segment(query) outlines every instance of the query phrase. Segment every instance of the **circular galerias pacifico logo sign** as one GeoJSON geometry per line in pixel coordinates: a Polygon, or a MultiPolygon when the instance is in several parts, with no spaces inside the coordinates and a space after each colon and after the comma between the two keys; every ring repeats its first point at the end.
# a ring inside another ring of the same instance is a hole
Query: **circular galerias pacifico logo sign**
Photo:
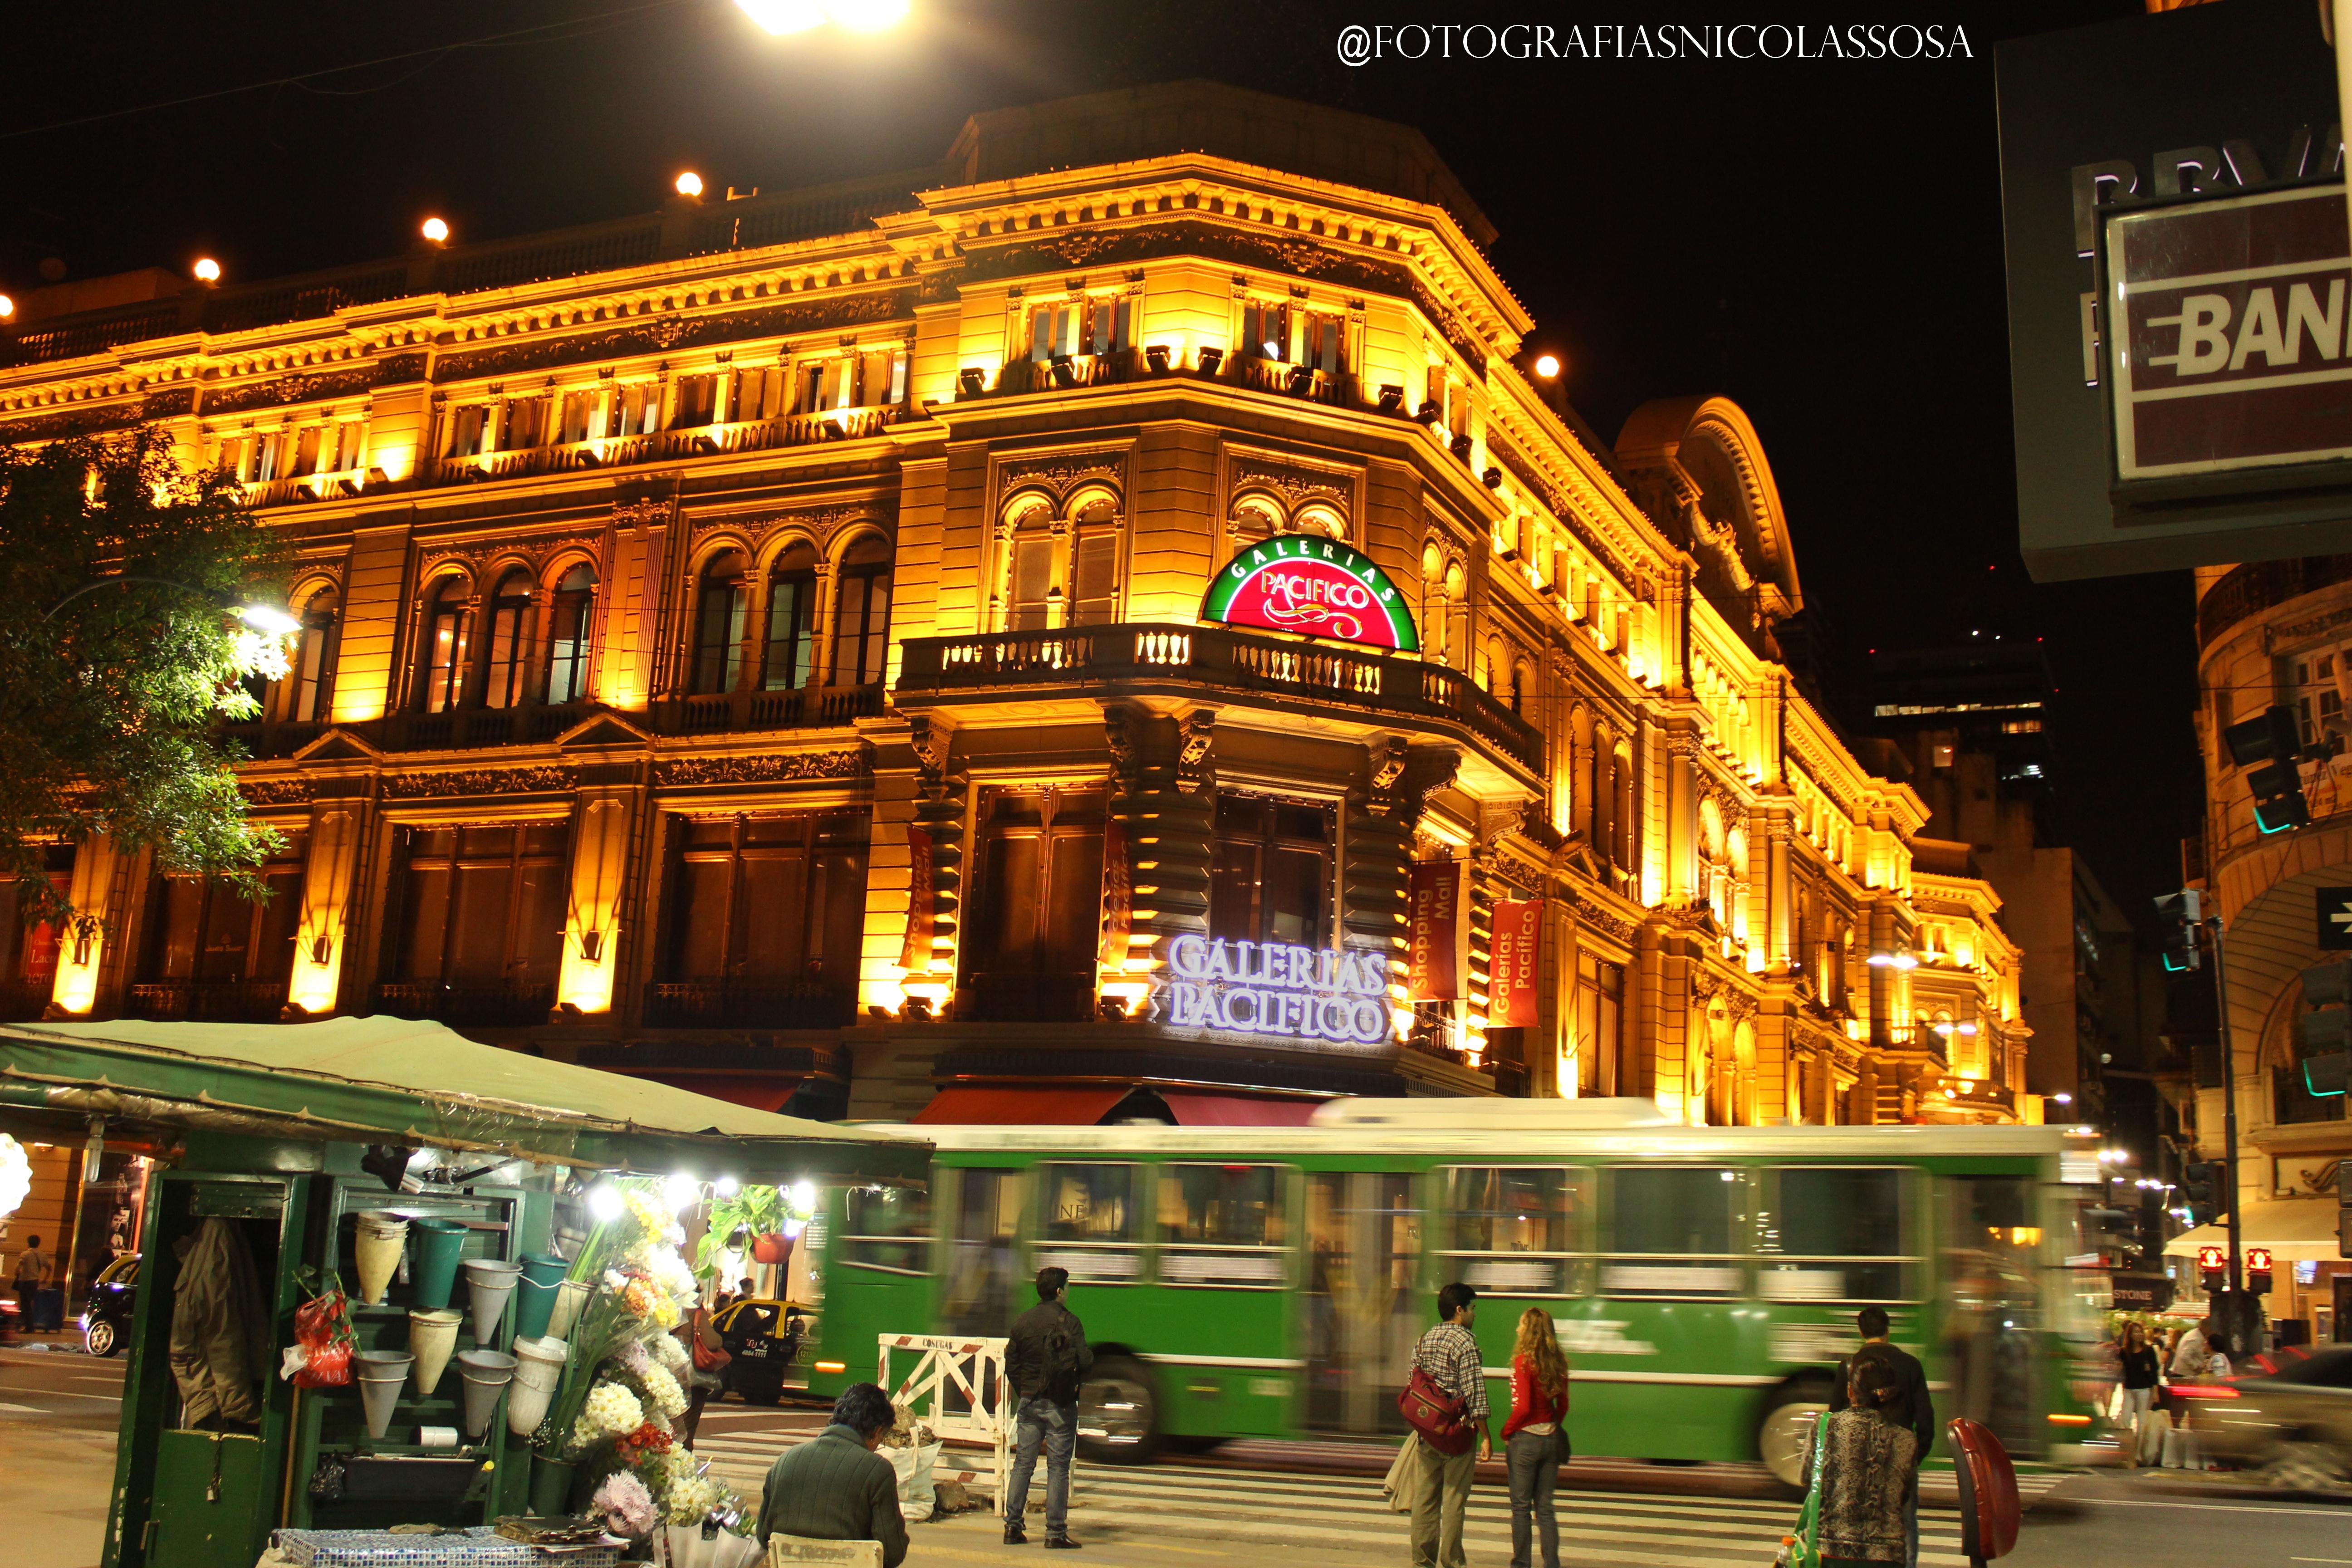
{"type": "Polygon", "coordinates": [[[1344,542],[1310,536],[1277,536],[1246,547],[1216,574],[1204,598],[1200,616],[1213,623],[1279,631],[1403,652],[1418,652],[1417,634],[1403,595],[1371,560],[1344,542]]]}

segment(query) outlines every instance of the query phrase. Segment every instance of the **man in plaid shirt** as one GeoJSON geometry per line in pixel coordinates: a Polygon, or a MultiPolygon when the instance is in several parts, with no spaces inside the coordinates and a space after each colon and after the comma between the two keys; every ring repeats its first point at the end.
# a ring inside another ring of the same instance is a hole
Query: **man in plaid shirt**
{"type": "Polygon", "coordinates": [[[1414,1568],[1467,1568],[1461,1531],[1476,1462],[1491,1458],[1492,1447],[1488,1427],[1489,1408],[1480,1352],[1474,1333],[1476,1291],[1459,1281],[1445,1285],[1436,1298],[1441,1321],[1423,1334],[1415,1350],[1415,1366],[1428,1373],[1443,1391],[1465,1401],[1465,1417],[1476,1425],[1476,1451],[1449,1457],[1427,1447],[1412,1502],[1412,1532],[1414,1568]]]}

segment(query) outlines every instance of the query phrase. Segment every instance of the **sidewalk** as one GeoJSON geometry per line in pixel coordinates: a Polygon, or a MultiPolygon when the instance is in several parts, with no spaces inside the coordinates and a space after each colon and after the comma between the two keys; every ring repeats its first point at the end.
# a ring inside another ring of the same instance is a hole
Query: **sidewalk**
{"type": "Polygon", "coordinates": [[[34,1441],[8,1443],[8,1488],[16,1501],[10,1536],[16,1543],[5,1554],[10,1560],[39,1568],[99,1568],[116,1458],[114,1433],[50,1428],[34,1441]]]}

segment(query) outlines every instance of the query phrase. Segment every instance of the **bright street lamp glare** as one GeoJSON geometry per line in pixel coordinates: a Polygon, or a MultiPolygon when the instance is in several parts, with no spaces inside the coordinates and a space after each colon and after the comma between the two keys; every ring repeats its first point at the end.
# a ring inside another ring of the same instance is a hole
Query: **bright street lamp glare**
{"type": "Polygon", "coordinates": [[[430,243],[438,244],[445,242],[449,237],[449,226],[442,219],[435,216],[425,220],[421,228],[422,237],[430,243]]]}
{"type": "Polygon", "coordinates": [[[5,320],[13,316],[16,310],[16,304],[12,298],[5,294],[0,294],[0,320],[5,320]]]}
{"type": "Polygon", "coordinates": [[[785,36],[801,32],[821,26],[826,19],[824,8],[814,0],[737,0],[738,6],[761,27],[773,36],[785,36]]]}
{"type": "Polygon", "coordinates": [[[910,7],[910,0],[824,0],[824,9],[828,18],[847,30],[861,32],[876,32],[888,29],[905,19],[910,7]]]}
{"type": "Polygon", "coordinates": [[[698,197],[703,193],[704,185],[699,174],[690,170],[678,174],[675,182],[675,188],[679,195],[689,197],[698,197]]]}
{"type": "Polygon", "coordinates": [[[220,279],[222,272],[220,265],[216,259],[208,257],[196,259],[193,268],[194,276],[200,280],[205,282],[215,282],[220,279]]]}
{"type": "Polygon", "coordinates": [[[293,634],[300,629],[300,622],[284,611],[264,605],[244,605],[237,607],[236,613],[246,624],[263,633],[281,636],[293,634]]]}
{"type": "Polygon", "coordinates": [[[1549,380],[1557,377],[1560,371],[1560,363],[1557,356],[1547,353],[1539,356],[1535,363],[1534,369],[1538,377],[1549,380]]]}

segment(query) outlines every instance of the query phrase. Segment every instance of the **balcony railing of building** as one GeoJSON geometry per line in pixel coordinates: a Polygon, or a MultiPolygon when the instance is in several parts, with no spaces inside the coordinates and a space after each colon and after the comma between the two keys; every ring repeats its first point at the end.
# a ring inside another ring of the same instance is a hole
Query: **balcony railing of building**
{"type": "Polygon", "coordinates": [[[855,1017],[856,987],[818,982],[775,982],[732,978],[705,978],[684,981],[656,982],[648,988],[645,1006],[645,1024],[657,1027],[755,1027],[786,1029],[834,1028],[850,1024],[855,1017]]]}
{"type": "MultiPolygon", "coordinates": [[[[629,717],[632,722],[659,734],[712,734],[843,727],[882,712],[886,702],[880,684],[729,692],[667,699],[629,717]]],[[[603,709],[593,703],[550,705],[529,703],[505,709],[468,706],[434,713],[403,711],[341,727],[388,752],[468,750],[522,744],[546,744],[603,709]]],[[[223,733],[257,761],[293,756],[329,728],[323,723],[257,721],[224,726],[223,733]]]]}
{"type": "Polygon", "coordinates": [[[882,687],[876,685],[761,690],[746,690],[693,695],[673,700],[656,717],[656,728],[664,733],[702,734],[718,732],[845,726],[858,718],[878,716],[884,706],[882,687]]]}
{"type": "Polygon", "coordinates": [[[0,1022],[27,1022],[40,1020],[53,998],[54,982],[52,978],[0,982],[0,1022]]]}
{"type": "Polygon", "coordinates": [[[628,437],[605,437],[436,459],[422,479],[429,487],[673,462],[689,458],[817,445],[873,437],[908,416],[905,405],[787,416],[777,419],[679,427],[628,437]]]}
{"type": "Polygon", "coordinates": [[[1425,718],[1461,726],[1535,775],[1543,772],[1540,733],[1461,672],[1441,664],[1290,641],[1220,627],[1133,623],[964,637],[908,639],[898,689],[901,694],[1072,687],[1102,683],[1187,681],[1230,690],[1244,690],[1389,716],[1425,718]]]}
{"type": "MultiPolygon", "coordinates": [[[[1339,407],[1361,408],[1357,379],[1346,372],[1328,372],[1252,355],[1232,355],[1216,349],[1200,350],[1188,363],[1170,345],[1150,345],[1091,354],[1058,355],[1043,362],[1022,357],[1004,363],[992,385],[983,368],[968,367],[960,374],[957,401],[1118,384],[1173,377],[1214,382],[1339,407]]],[[[1408,417],[1402,387],[1384,387],[1379,411],[1408,417]]]]}
{"type": "Polygon", "coordinates": [[[518,1027],[546,1024],[554,1005],[554,983],[520,981],[482,984],[457,984],[429,981],[379,982],[373,988],[374,1009],[388,1016],[415,1019],[432,1019],[454,1026],[518,1027]]]}
{"type": "Polygon", "coordinates": [[[288,1000],[288,980],[279,978],[268,980],[174,980],[138,983],[130,985],[124,1009],[128,1016],[158,1021],[264,1023],[278,1021],[288,1000]]]}

